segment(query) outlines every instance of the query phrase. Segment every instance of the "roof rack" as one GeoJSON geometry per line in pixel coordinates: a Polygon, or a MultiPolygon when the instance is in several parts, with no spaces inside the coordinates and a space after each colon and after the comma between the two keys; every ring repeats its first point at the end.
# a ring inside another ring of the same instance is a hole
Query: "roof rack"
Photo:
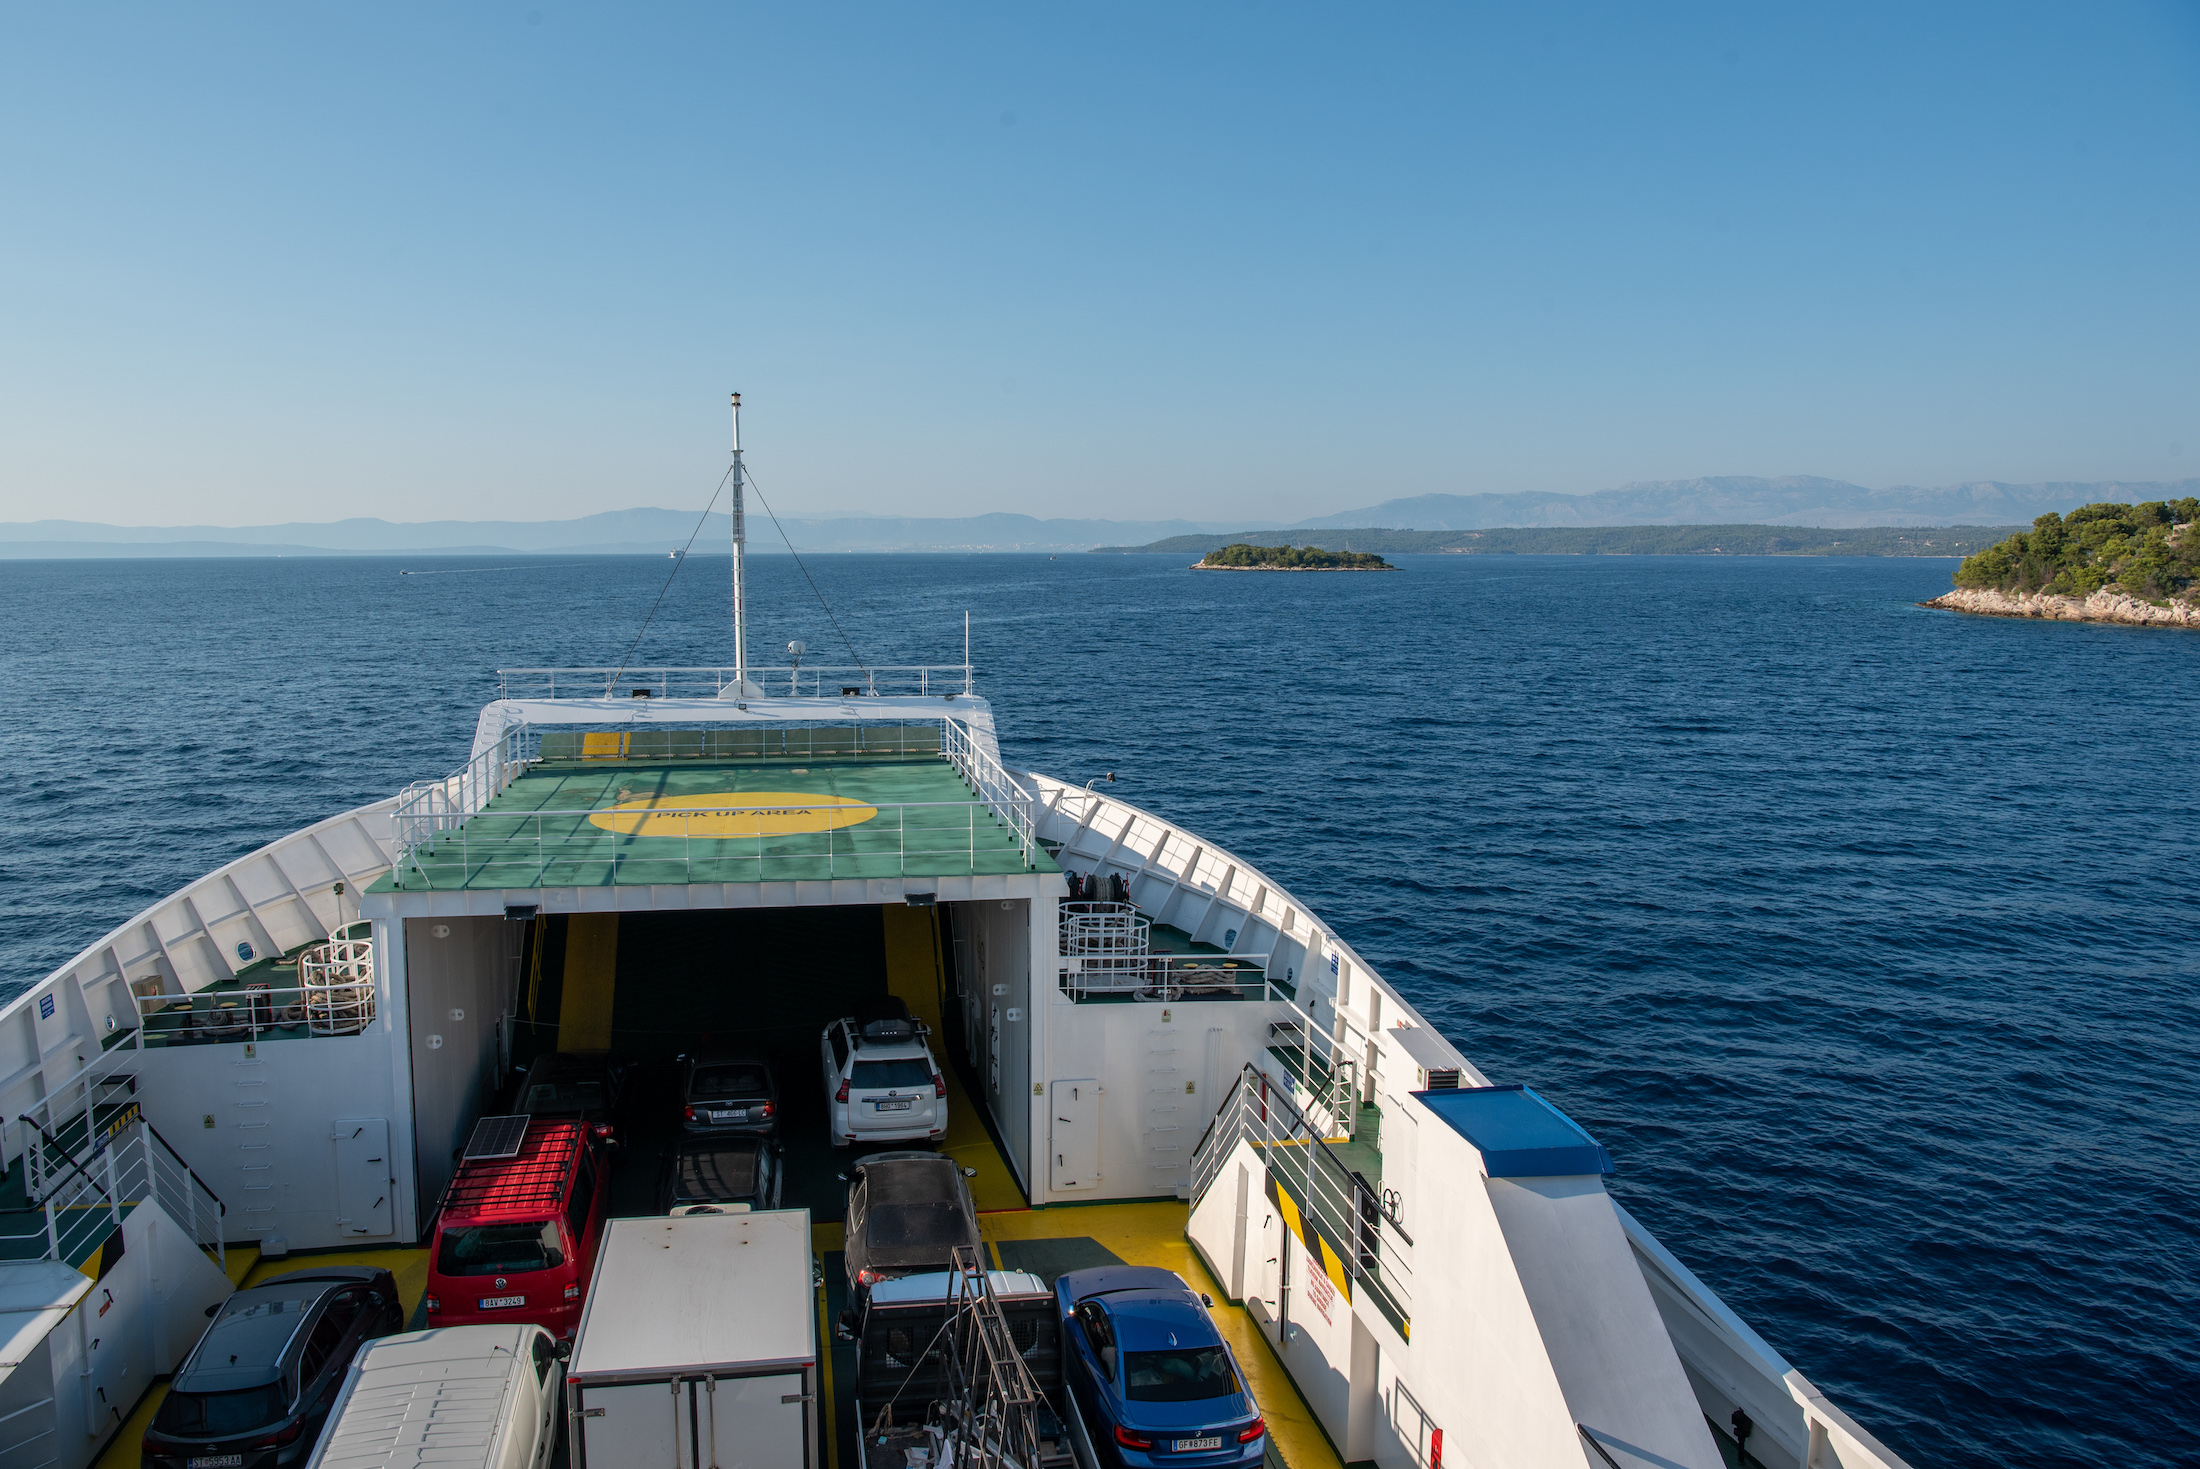
{"type": "Polygon", "coordinates": [[[445,1212],[488,1210],[557,1204],[562,1197],[573,1158],[586,1137],[586,1124],[568,1120],[534,1119],[518,1152],[514,1156],[464,1160],[448,1186],[439,1206],[445,1212]]]}

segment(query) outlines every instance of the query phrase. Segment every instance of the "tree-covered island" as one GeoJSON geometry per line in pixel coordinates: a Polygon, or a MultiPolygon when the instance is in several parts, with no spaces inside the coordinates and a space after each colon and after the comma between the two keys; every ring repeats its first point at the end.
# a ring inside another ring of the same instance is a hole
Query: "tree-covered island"
{"type": "Polygon", "coordinates": [[[1367,553],[1324,550],[1312,546],[1298,547],[1288,546],[1274,547],[1235,543],[1209,552],[1193,569],[1297,571],[1330,571],[1389,570],[1396,569],[1381,556],[1367,553]]]}
{"type": "Polygon", "coordinates": [[[1924,605],[1980,613],[2062,619],[2200,625],[2200,498],[2134,504],[2096,503],[2062,514],[2038,516],[2030,531],[2019,532],[1964,559],[1952,575],[1957,589],[1924,605]]]}

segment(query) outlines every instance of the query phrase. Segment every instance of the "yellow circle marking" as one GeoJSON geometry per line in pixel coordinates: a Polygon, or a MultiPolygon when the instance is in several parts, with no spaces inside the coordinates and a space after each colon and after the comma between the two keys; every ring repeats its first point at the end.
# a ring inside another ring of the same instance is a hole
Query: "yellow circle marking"
{"type": "Polygon", "coordinates": [[[590,824],[621,835],[646,837],[750,838],[830,831],[866,822],[878,816],[877,808],[854,798],[798,792],[724,792],[660,797],[622,803],[589,816],[590,824]]]}

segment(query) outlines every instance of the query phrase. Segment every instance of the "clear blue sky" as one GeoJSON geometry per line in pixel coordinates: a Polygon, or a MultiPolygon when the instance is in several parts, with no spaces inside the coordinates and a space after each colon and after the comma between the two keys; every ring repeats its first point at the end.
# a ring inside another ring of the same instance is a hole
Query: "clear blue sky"
{"type": "Polygon", "coordinates": [[[1820,473],[1872,484],[2200,474],[2200,11],[2190,4],[1462,7],[513,4],[5,5],[0,17],[0,517],[230,523],[346,516],[551,518],[640,504],[699,505],[722,470],[727,390],[745,391],[750,457],[780,510],[1298,518],[1414,493],[1598,487],[1694,474],[1820,473]]]}

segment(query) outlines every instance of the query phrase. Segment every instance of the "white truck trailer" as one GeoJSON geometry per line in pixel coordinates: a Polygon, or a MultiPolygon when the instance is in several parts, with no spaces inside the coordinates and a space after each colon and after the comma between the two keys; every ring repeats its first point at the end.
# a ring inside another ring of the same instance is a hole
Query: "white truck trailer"
{"type": "Polygon", "coordinates": [[[615,1220],[608,1224],[566,1378],[572,1469],[813,1469],[822,1463],[819,1410],[820,1350],[809,1211],[799,1209],[615,1220]]]}

